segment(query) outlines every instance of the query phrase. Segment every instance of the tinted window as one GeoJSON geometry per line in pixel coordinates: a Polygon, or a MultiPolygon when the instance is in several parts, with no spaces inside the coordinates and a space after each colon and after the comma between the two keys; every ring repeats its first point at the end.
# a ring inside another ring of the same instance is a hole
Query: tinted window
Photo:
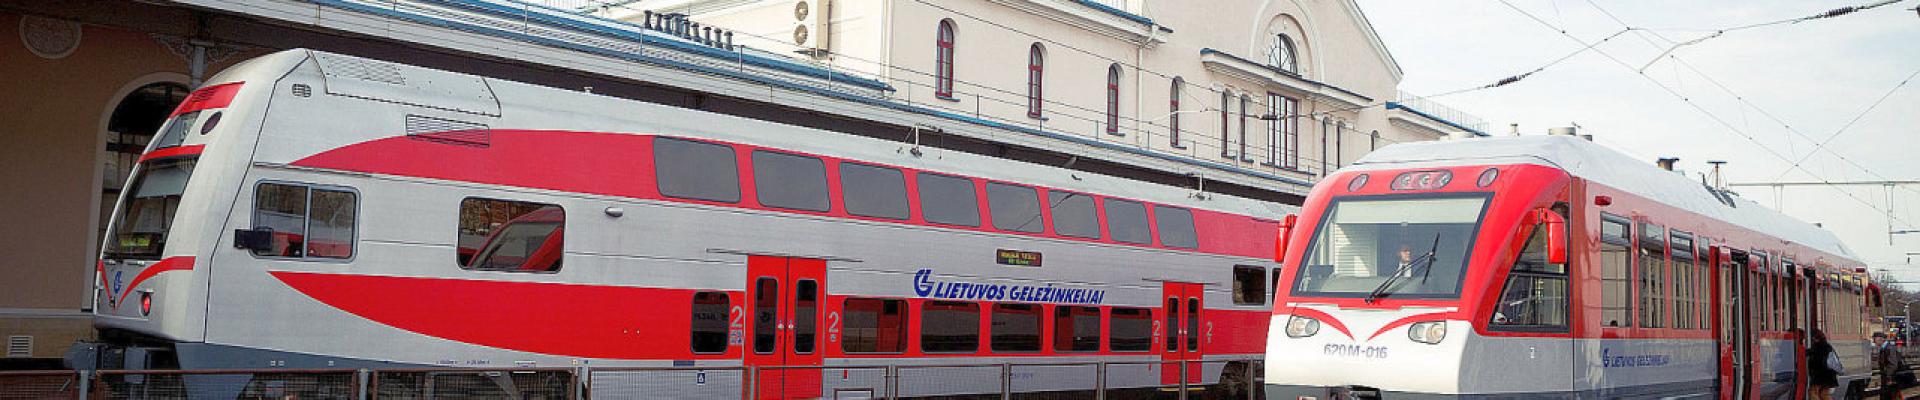
{"type": "Polygon", "coordinates": [[[1265,268],[1254,266],[1234,266],[1233,271],[1233,300],[1235,304],[1246,305],[1260,305],[1265,303],[1266,297],[1266,289],[1265,268]]]}
{"type": "Polygon", "coordinates": [[[1156,224],[1158,228],[1162,245],[1180,248],[1197,248],[1197,237],[1191,211],[1183,208],[1164,206],[1155,206],[1156,224]]]}
{"type": "Polygon", "coordinates": [[[904,300],[848,298],[843,305],[845,336],[842,342],[843,351],[849,353],[899,353],[905,350],[907,321],[905,313],[906,305],[904,300]]]}
{"type": "Polygon", "coordinates": [[[264,256],[291,257],[302,257],[305,246],[305,215],[307,211],[308,188],[303,186],[269,183],[261,183],[256,191],[253,225],[256,230],[263,229],[271,231],[272,242],[269,249],[254,249],[254,254],[264,256]]]}
{"type": "Polygon", "coordinates": [[[725,202],[738,202],[740,198],[736,157],[733,148],[723,145],[660,137],[654,140],[654,158],[659,191],[666,196],[690,199],[725,202]]]}
{"type": "Polygon", "coordinates": [[[980,221],[975,189],[972,181],[964,178],[934,174],[920,174],[918,182],[919,195],[924,219],[931,223],[965,226],[978,226],[980,221]]]}
{"type": "Polygon", "coordinates": [[[1054,351],[1071,352],[1085,352],[1098,351],[1101,337],[1101,311],[1098,307],[1068,306],[1055,306],[1054,321],[1054,351]]]}
{"type": "Polygon", "coordinates": [[[771,354],[777,345],[779,288],[778,281],[770,277],[763,277],[756,280],[753,309],[753,350],[759,354],[771,354]]]}
{"type": "Polygon", "coordinates": [[[990,330],[991,340],[991,347],[994,352],[1035,352],[1040,350],[1041,344],[1040,334],[1042,321],[1041,306],[1033,304],[995,304],[993,308],[990,330]]]}
{"type": "Polygon", "coordinates": [[[1100,238],[1100,228],[1096,209],[1093,198],[1087,195],[1077,193],[1054,191],[1049,191],[1048,202],[1052,212],[1054,228],[1056,233],[1065,236],[1095,239],[1100,238]]]}
{"type": "Polygon", "coordinates": [[[1151,244],[1150,231],[1148,227],[1146,210],[1143,204],[1136,202],[1123,200],[1107,199],[1105,205],[1109,233],[1114,240],[1122,242],[1140,244],[1151,244]]]}
{"type": "Polygon", "coordinates": [[[691,307],[691,348],[694,353],[724,353],[727,346],[730,302],[728,294],[720,292],[700,292],[693,295],[691,307]]]}
{"type": "Polygon", "coordinates": [[[1111,309],[1110,328],[1111,335],[1110,346],[1112,351],[1121,352],[1142,352],[1150,350],[1152,335],[1152,321],[1149,309],[1116,307],[1111,309]]]}
{"type": "Polygon", "coordinates": [[[988,182],[986,186],[992,218],[993,226],[998,229],[1010,231],[1037,233],[1043,231],[1045,221],[1042,221],[1037,192],[1034,188],[993,182],[988,182]]]}
{"type": "Polygon", "coordinates": [[[850,214],[862,216],[903,220],[908,218],[908,202],[906,186],[903,173],[897,169],[850,163],[841,163],[840,169],[845,207],[850,214]]]}
{"type": "Polygon", "coordinates": [[[470,198],[461,201],[456,259],[464,269],[533,272],[555,271],[561,267],[565,217],[563,209],[556,205],[516,201],[470,198]]]}
{"type": "Polygon", "coordinates": [[[814,280],[799,280],[795,286],[794,299],[791,324],[790,329],[793,333],[793,348],[795,353],[802,354],[812,354],[816,346],[816,328],[818,300],[818,282],[814,280]]]}
{"type": "Polygon", "coordinates": [[[321,189],[313,189],[311,195],[308,224],[307,257],[328,258],[351,258],[355,236],[356,204],[356,194],[352,192],[321,189]]]}
{"type": "Polygon", "coordinates": [[[932,353],[969,353],[978,351],[980,313],[978,305],[974,303],[937,301],[928,301],[922,304],[921,339],[922,351],[932,353]]]}
{"type": "Polygon", "coordinates": [[[829,210],[828,190],[824,162],[817,158],[790,154],[764,151],[754,151],[752,157],[756,195],[762,205],[779,208],[825,212],[829,210]]]}

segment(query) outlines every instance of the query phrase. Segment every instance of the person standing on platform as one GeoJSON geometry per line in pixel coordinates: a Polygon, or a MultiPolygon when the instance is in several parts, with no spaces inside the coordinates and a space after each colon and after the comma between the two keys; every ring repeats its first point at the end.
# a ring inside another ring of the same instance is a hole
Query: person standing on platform
{"type": "Polygon", "coordinates": [[[1842,373],[1837,356],[1823,331],[1819,329],[1812,329],[1812,336],[1813,340],[1806,353],[1809,372],[1808,381],[1810,399],[1819,400],[1830,400],[1833,389],[1838,386],[1838,375],[1842,373]]]}

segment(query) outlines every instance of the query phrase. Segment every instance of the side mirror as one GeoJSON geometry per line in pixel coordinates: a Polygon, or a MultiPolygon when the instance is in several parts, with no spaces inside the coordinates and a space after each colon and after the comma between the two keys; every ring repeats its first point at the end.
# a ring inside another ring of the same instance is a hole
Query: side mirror
{"type": "Polygon", "coordinates": [[[240,249],[257,251],[262,250],[272,250],[273,232],[270,228],[262,228],[252,229],[236,229],[234,232],[234,247],[240,249]]]}
{"type": "Polygon", "coordinates": [[[1550,209],[1539,209],[1539,216],[1542,223],[1542,228],[1547,230],[1547,262],[1551,264],[1566,264],[1568,260],[1567,226],[1565,218],[1550,209]]]}
{"type": "Polygon", "coordinates": [[[1288,247],[1288,242],[1291,237],[1298,218],[1296,214],[1289,214],[1282,219],[1277,230],[1277,234],[1274,254],[1273,258],[1276,263],[1284,263],[1288,247]]]}

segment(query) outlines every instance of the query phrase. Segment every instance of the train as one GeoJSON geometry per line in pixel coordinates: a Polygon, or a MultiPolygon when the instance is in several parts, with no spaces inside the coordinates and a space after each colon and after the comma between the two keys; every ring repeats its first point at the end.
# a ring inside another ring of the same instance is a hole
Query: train
{"type": "Polygon", "coordinates": [[[1284,241],[1266,353],[1265,392],[1268,399],[1451,398],[1801,398],[1808,392],[1806,350],[1814,332],[1824,332],[1844,366],[1835,396],[1860,398],[1869,378],[1870,308],[1879,301],[1878,287],[1867,278],[1864,264],[1833,234],[1692,178],[1573,136],[1549,135],[1387,145],[1323,179],[1311,192],[1300,213],[1283,218],[1284,241]]]}
{"type": "MultiPolygon", "coordinates": [[[[817,398],[849,386],[874,386],[820,371],[837,366],[915,366],[1016,363],[1137,363],[1142,368],[1108,370],[1106,387],[1163,387],[1173,383],[1249,382],[1265,349],[1280,216],[1298,209],[1282,204],[918,145],[306,49],[294,49],[249,59],[214,75],[174,111],[136,165],[100,251],[94,320],[102,340],[80,345],[81,364],[103,369],[198,369],[759,367],[753,398],[817,398]]],[[[1010,377],[1021,391],[1049,392],[1093,384],[1094,376],[1037,373],[1010,377]]],[[[1000,392],[1002,381],[982,380],[903,389],[903,397],[1000,392]]],[[[692,381],[643,382],[649,390],[691,389],[692,381]]]]}

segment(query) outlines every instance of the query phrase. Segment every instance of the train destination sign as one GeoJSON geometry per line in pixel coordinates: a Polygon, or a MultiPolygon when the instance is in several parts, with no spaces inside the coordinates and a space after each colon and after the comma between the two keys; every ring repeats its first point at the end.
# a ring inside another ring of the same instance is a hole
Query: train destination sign
{"type": "Polygon", "coordinates": [[[1003,249],[996,250],[996,261],[998,264],[1014,266],[1039,267],[1042,266],[1042,254],[1037,252],[1003,249]]]}
{"type": "Polygon", "coordinates": [[[1101,304],[1105,290],[1101,289],[1071,288],[1056,287],[1051,283],[1040,286],[1029,285],[962,282],[944,282],[932,280],[931,269],[920,269],[915,274],[913,283],[916,295],[924,298],[982,300],[1006,300],[1026,302],[1101,304]]]}

